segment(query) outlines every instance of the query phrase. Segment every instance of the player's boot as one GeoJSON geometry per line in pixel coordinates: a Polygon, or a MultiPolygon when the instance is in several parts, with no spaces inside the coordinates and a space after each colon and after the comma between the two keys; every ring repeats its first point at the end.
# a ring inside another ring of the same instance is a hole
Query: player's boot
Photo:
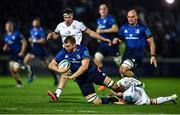
{"type": "Polygon", "coordinates": [[[30,66],[28,64],[27,68],[28,74],[28,78],[27,83],[31,83],[35,78],[35,76],[30,66]]]}
{"type": "Polygon", "coordinates": [[[177,104],[177,102],[176,101],[178,96],[175,94],[173,95],[169,97],[171,97],[171,101],[175,104],[177,104]]]}
{"type": "Polygon", "coordinates": [[[50,96],[52,100],[52,101],[56,102],[58,98],[57,97],[55,94],[50,91],[48,91],[48,96],[50,96]]]}

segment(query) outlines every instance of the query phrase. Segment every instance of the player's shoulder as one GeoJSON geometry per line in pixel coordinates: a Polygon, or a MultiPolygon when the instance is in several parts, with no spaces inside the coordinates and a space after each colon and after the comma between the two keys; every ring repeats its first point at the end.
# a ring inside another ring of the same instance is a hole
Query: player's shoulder
{"type": "Polygon", "coordinates": [[[61,22],[56,26],[58,27],[62,27],[66,25],[65,22],[61,22]]]}
{"type": "Polygon", "coordinates": [[[123,24],[119,27],[121,27],[121,29],[126,29],[130,26],[127,24],[123,24]]]}
{"type": "Polygon", "coordinates": [[[22,34],[18,31],[16,30],[12,33],[15,35],[20,35],[22,34]]]}
{"type": "Polygon", "coordinates": [[[147,25],[140,23],[139,24],[138,22],[137,27],[143,28],[147,28],[147,25]]]}
{"type": "Polygon", "coordinates": [[[77,45],[77,48],[85,50],[87,49],[87,47],[83,45],[77,45]]]}
{"type": "Polygon", "coordinates": [[[77,20],[73,20],[73,23],[71,24],[76,25],[80,25],[84,23],[82,22],[77,20]]]}
{"type": "Polygon", "coordinates": [[[39,27],[40,32],[41,31],[43,31],[45,30],[41,27],[39,27]]]}
{"type": "Polygon", "coordinates": [[[107,14],[107,18],[110,19],[115,19],[115,17],[114,16],[109,14],[108,16],[107,14]]]}

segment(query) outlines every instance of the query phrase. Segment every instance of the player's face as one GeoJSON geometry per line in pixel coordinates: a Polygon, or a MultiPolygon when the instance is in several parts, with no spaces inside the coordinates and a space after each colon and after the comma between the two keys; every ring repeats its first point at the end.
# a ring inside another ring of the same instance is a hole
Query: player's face
{"type": "Polygon", "coordinates": [[[100,6],[99,11],[99,12],[102,18],[103,17],[104,17],[108,15],[108,8],[105,6],[100,6]]]}
{"type": "Polygon", "coordinates": [[[76,45],[69,42],[68,43],[64,43],[64,47],[67,52],[73,52],[76,46],[76,45]]]}
{"type": "Polygon", "coordinates": [[[128,18],[128,23],[132,25],[136,25],[138,17],[137,16],[136,12],[132,11],[129,11],[128,13],[127,20],[128,18]]]}
{"type": "Polygon", "coordinates": [[[64,20],[67,26],[71,25],[73,21],[73,16],[64,16],[64,20]]]}
{"type": "Polygon", "coordinates": [[[6,23],[5,28],[6,31],[8,32],[12,32],[14,27],[14,25],[10,23],[6,23]]]}
{"type": "Polygon", "coordinates": [[[32,24],[34,28],[35,27],[39,27],[40,26],[40,22],[37,20],[33,20],[32,24]]]}

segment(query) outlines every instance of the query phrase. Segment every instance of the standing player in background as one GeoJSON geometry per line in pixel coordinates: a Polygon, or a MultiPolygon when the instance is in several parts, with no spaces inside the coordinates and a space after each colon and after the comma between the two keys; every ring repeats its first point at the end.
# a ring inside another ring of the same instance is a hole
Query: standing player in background
{"type": "MultiPolygon", "coordinates": [[[[97,19],[97,26],[98,24],[96,31],[98,33],[102,36],[109,39],[109,40],[113,40],[113,37],[114,39],[116,33],[117,33],[119,28],[118,27],[115,20],[112,16],[108,14],[108,8],[106,4],[102,4],[99,6],[99,10],[100,18],[97,19]]],[[[118,44],[110,46],[109,47],[108,43],[100,42],[96,54],[95,52],[94,61],[95,63],[102,72],[105,73],[105,68],[103,68],[103,64],[102,61],[105,55],[106,56],[113,56],[114,60],[114,62],[118,65],[116,66],[120,66],[121,62],[121,57],[119,51],[119,46],[118,44]]],[[[105,87],[101,86],[100,85],[99,90],[103,91],[105,87]]]]}
{"type": "MultiPolygon", "coordinates": [[[[65,39],[67,36],[73,36],[76,40],[76,44],[80,45],[82,40],[82,33],[85,33],[92,37],[105,42],[110,43],[111,43],[111,40],[105,38],[101,36],[95,32],[86,27],[83,23],[76,20],[73,20],[73,11],[70,9],[68,8],[62,11],[63,15],[64,21],[58,24],[55,30],[55,32],[50,32],[47,37],[47,39],[59,39],[57,38],[61,37],[62,41],[63,44],[65,39]]],[[[67,81],[68,80],[61,77],[60,80],[59,85],[57,91],[61,93],[64,88],[65,85],[67,81]]]]}
{"type": "MultiPolygon", "coordinates": [[[[28,52],[24,59],[24,63],[27,68],[29,63],[33,58],[37,57],[42,61],[46,68],[48,68],[49,60],[50,60],[49,58],[53,59],[52,58],[52,57],[47,51],[46,46],[45,48],[46,42],[45,33],[43,29],[40,24],[40,20],[39,18],[35,18],[32,23],[33,28],[31,29],[30,34],[29,42],[31,43],[31,48],[30,52],[28,52]]],[[[58,78],[57,74],[52,71],[48,69],[54,78],[54,85],[57,85],[58,83],[58,78]]],[[[29,77],[28,82],[28,83],[32,82],[35,76],[33,72],[34,71],[30,71],[31,76],[29,77]]]]}
{"type": "MultiPolygon", "coordinates": [[[[117,92],[122,91],[121,87],[118,87],[118,86],[112,79],[98,71],[98,70],[94,62],[89,59],[89,52],[87,48],[81,45],[77,45],[76,42],[75,38],[71,36],[67,36],[65,40],[63,46],[64,44],[64,47],[55,57],[51,62],[49,65],[49,68],[61,74],[64,73],[64,75],[60,77],[67,79],[73,80],[76,82],[80,89],[82,94],[87,100],[87,102],[90,102],[94,104],[108,104],[109,102],[113,102],[118,101],[118,99],[109,97],[111,98],[106,97],[100,98],[96,95],[95,90],[93,84],[94,83],[98,85],[103,85],[117,92]],[[59,70],[58,63],[65,59],[66,59],[71,62],[70,71],[73,73],[69,76],[67,76],[66,72],[67,70],[63,68],[62,69],[60,68],[59,70]]],[[[54,94],[50,91],[48,91],[48,95],[51,96],[51,97],[53,101],[57,101],[58,98],[60,94],[61,93],[56,90],[56,91],[54,94]]]]}
{"type": "Polygon", "coordinates": [[[122,42],[121,39],[124,39],[126,46],[125,54],[124,54],[123,58],[123,62],[119,70],[122,76],[132,77],[136,77],[134,73],[134,70],[142,64],[142,62],[144,55],[144,48],[146,44],[146,41],[149,45],[150,49],[150,63],[157,67],[157,61],[155,55],[155,45],[154,40],[150,31],[148,27],[142,24],[138,23],[138,18],[136,10],[133,10],[135,9],[129,11],[127,16],[128,22],[128,24],[123,24],[119,31],[119,35],[120,39],[118,38],[114,38],[113,43],[114,44],[120,43],[122,42]]]}
{"type": "Polygon", "coordinates": [[[17,87],[22,87],[22,82],[19,75],[19,72],[21,68],[21,64],[23,60],[23,56],[24,57],[27,46],[27,42],[23,35],[19,32],[14,30],[14,23],[12,21],[8,21],[5,25],[6,34],[4,36],[5,45],[3,47],[3,51],[9,51],[11,56],[10,55],[9,67],[11,75],[14,77],[17,83],[17,87]]]}

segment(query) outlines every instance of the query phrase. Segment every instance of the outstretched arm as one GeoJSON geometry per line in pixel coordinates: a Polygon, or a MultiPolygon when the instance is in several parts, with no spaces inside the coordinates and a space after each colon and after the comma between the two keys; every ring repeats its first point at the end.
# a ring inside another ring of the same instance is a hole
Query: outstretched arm
{"type": "Polygon", "coordinates": [[[111,40],[108,39],[103,37],[97,33],[93,31],[88,28],[87,28],[85,32],[86,33],[90,36],[99,40],[109,43],[111,46],[111,40]]]}
{"type": "Polygon", "coordinates": [[[118,32],[119,28],[118,28],[117,24],[113,24],[115,25],[112,25],[112,27],[107,29],[97,29],[96,32],[100,34],[101,33],[113,33],[118,32]]]}

